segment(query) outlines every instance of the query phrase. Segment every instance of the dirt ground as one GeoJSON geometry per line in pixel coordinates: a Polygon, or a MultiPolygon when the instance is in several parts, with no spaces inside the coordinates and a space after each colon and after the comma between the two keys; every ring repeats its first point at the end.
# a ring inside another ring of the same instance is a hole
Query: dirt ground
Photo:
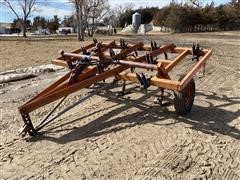
{"type": "MultiPolygon", "coordinates": [[[[239,108],[240,70],[239,62],[240,52],[240,32],[217,33],[171,34],[139,36],[126,36],[125,38],[130,42],[155,40],[160,44],[174,43],[179,46],[185,46],[190,47],[192,43],[197,41],[205,48],[211,48],[215,51],[208,62],[205,76],[195,76],[196,94],[193,108],[190,114],[183,116],[176,116],[173,105],[161,107],[153,101],[160,94],[158,88],[150,87],[147,94],[139,90],[138,84],[129,84],[126,89],[132,89],[127,95],[120,97],[115,94],[119,87],[107,87],[103,82],[91,87],[72,94],[59,109],[62,110],[78,100],[90,96],[84,102],[75,107],[42,130],[38,136],[21,138],[16,135],[23,122],[18,113],[17,108],[51,83],[68,71],[64,69],[54,73],[48,73],[31,79],[8,83],[0,84],[0,98],[1,106],[0,129],[1,133],[0,150],[0,179],[148,179],[202,179],[235,180],[240,179],[240,112],[239,108]]],[[[71,40],[58,40],[0,41],[0,47],[1,71],[49,63],[52,58],[56,57],[59,50],[63,49],[68,51],[79,47],[84,44],[71,40]]],[[[45,116],[53,106],[49,105],[33,112],[31,116],[34,123],[45,116]]],[[[183,73],[186,64],[195,63],[188,60],[179,65],[172,75],[177,76],[183,73]]],[[[171,101],[173,97],[171,90],[166,92],[167,100],[171,101]]],[[[102,38],[106,40],[110,38],[102,38]]]]}

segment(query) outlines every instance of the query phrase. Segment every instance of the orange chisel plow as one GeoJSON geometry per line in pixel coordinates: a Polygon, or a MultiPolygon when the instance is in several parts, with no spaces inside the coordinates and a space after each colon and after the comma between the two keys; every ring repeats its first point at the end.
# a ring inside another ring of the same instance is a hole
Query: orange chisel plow
{"type": "Polygon", "coordinates": [[[173,44],[158,46],[156,42],[152,41],[150,45],[145,47],[141,41],[135,44],[129,45],[122,39],[120,39],[120,45],[113,41],[107,44],[100,43],[94,38],[93,43],[69,53],[65,52],[62,49],[60,52],[61,56],[53,60],[51,63],[69,68],[70,72],[65,75],[37,95],[23,105],[18,108],[24,122],[24,126],[17,132],[23,136],[27,133],[31,136],[35,136],[42,128],[57,118],[48,119],[50,116],[64,100],[68,95],[110,77],[114,77],[115,81],[120,80],[135,82],[140,84],[142,88],[146,89],[150,86],[156,86],[160,88],[161,94],[160,104],[162,104],[164,93],[164,89],[174,90],[174,106],[177,114],[184,115],[191,111],[195,94],[195,85],[193,77],[202,67],[204,71],[205,69],[206,60],[211,56],[213,50],[200,49],[199,45],[195,45],[191,48],[183,48],[177,47],[173,44]],[[169,72],[184,59],[187,55],[191,55],[192,60],[196,61],[193,67],[183,76],[177,81],[171,79],[169,72]],[[29,113],[41,107],[57,100],[63,98],[57,105],[38,125],[34,126],[30,118],[29,113]],[[157,73],[149,78],[143,74],[139,74],[134,71],[135,68],[147,69],[157,73]],[[174,58],[168,60],[168,53],[175,54],[174,58]],[[159,56],[163,54],[165,58],[160,59],[159,56]],[[126,71],[131,68],[131,71],[126,71]]]}

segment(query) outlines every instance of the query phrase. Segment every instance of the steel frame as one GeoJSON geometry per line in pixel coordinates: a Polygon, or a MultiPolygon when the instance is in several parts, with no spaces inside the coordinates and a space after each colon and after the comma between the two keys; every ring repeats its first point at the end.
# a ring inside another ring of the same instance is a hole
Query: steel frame
{"type": "Polygon", "coordinates": [[[18,108],[24,122],[24,126],[20,129],[19,133],[24,135],[27,133],[30,135],[36,135],[38,131],[43,127],[41,126],[46,120],[45,118],[39,125],[39,127],[34,127],[30,118],[29,113],[45,105],[55,101],[61,98],[64,98],[59,104],[70,94],[87,87],[93,84],[111,77],[115,77],[116,80],[130,81],[146,85],[145,88],[151,85],[159,87],[163,90],[168,89],[176,91],[182,91],[197,72],[202,68],[205,70],[205,66],[207,59],[212,55],[212,50],[202,49],[195,49],[195,45],[193,48],[183,48],[177,47],[173,44],[158,47],[155,42],[151,42],[151,46],[146,46],[141,42],[131,45],[127,45],[124,40],[120,40],[120,45],[113,41],[107,44],[103,43],[99,43],[94,38],[94,42],[84,47],[75,50],[70,53],[64,52],[62,49],[60,52],[61,56],[52,60],[52,63],[58,65],[70,68],[70,72],[65,75],[30,100],[18,108]],[[188,55],[191,55],[197,61],[193,68],[189,71],[181,81],[176,81],[171,79],[168,73],[188,55]],[[137,73],[125,71],[129,68],[138,68],[151,69],[152,71],[156,71],[156,75],[150,78],[142,77],[137,73]],[[173,53],[177,55],[173,60],[167,60],[167,53],[173,53]],[[166,59],[159,59],[158,56],[164,53],[166,59]],[[121,52],[115,54],[115,49],[117,49],[121,52]],[[138,54],[141,53],[146,53],[140,57],[138,54]],[[108,49],[110,53],[106,53],[108,49]]]}

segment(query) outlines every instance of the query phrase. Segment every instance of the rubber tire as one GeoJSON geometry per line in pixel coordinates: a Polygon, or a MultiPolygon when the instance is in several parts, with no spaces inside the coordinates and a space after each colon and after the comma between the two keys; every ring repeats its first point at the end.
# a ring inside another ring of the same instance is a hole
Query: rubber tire
{"type": "MultiPolygon", "coordinates": [[[[191,110],[192,108],[195,96],[195,84],[194,79],[191,79],[191,80],[182,91],[174,91],[174,107],[178,115],[184,115],[188,114],[191,110]],[[191,93],[191,97],[186,97],[190,94],[188,93],[191,93]],[[188,98],[187,102],[186,104],[186,98],[188,98]],[[188,89],[191,88],[191,90],[188,89]],[[191,92],[188,92],[189,91],[191,92]]],[[[179,79],[180,82],[182,80],[184,76],[179,79]]]]}

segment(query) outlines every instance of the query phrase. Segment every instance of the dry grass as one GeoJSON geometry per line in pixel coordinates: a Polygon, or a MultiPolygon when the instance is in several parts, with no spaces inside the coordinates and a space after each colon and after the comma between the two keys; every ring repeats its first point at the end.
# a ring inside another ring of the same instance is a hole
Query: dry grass
{"type": "MultiPolygon", "coordinates": [[[[0,127],[0,158],[1,178],[6,179],[121,179],[212,179],[240,180],[240,123],[239,98],[240,80],[239,59],[240,54],[239,47],[240,38],[237,34],[207,33],[182,34],[145,36],[125,36],[132,42],[136,42],[142,39],[146,42],[150,39],[155,40],[159,43],[164,44],[173,42],[179,46],[191,46],[191,43],[197,41],[206,48],[213,48],[214,52],[207,63],[206,74],[201,78],[195,77],[196,87],[196,96],[191,113],[185,116],[175,116],[173,105],[162,107],[154,103],[154,99],[160,96],[159,88],[150,87],[147,93],[141,92],[138,85],[127,85],[127,90],[134,87],[134,91],[122,97],[115,96],[115,89],[108,89],[91,97],[62,116],[56,119],[54,123],[44,128],[38,136],[22,139],[16,136],[17,129],[23,124],[17,108],[67,72],[61,71],[54,73],[47,73],[32,79],[2,84],[0,91],[1,112],[0,127]]],[[[83,44],[71,39],[70,40],[20,41],[2,41],[0,57],[3,62],[2,70],[13,69],[19,67],[31,66],[50,62],[51,58],[57,57],[60,48],[68,51],[79,47],[83,44]]],[[[69,96],[61,106],[61,110],[69,106],[84,95],[95,91],[101,84],[79,91],[69,96]]],[[[41,120],[52,108],[52,103],[31,113],[32,121],[36,124],[37,120],[41,120]]],[[[167,100],[171,102],[174,94],[170,91],[166,91],[167,100]]],[[[175,68],[177,74],[183,73],[180,65],[175,68]]],[[[105,37],[104,41],[120,37],[105,37]]]]}
{"type": "MultiPolygon", "coordinates": [[[[87,38],[85,42],[78,42],[76,38],[62,39],[54,39],[56,40],[48,39],[43,40],[29,39],[25,40],[21,39],[14,40],[13,38],[8,39],[0,40],[1,46],[0,51],[0,55],[1,63],[0,72],[13,69],[39,65],[44,64],[49,64],[53,58],[55,58],[59,55],[58,52],[62,49],[66,51],[71,51],[84,45],[92,42],[91,38],[87,38]]],[[[110,38],[106,36],[99,39],[101,41],[108,41],[111,39],[116,39],[120,38],[116,36],[110,38]]]]}

